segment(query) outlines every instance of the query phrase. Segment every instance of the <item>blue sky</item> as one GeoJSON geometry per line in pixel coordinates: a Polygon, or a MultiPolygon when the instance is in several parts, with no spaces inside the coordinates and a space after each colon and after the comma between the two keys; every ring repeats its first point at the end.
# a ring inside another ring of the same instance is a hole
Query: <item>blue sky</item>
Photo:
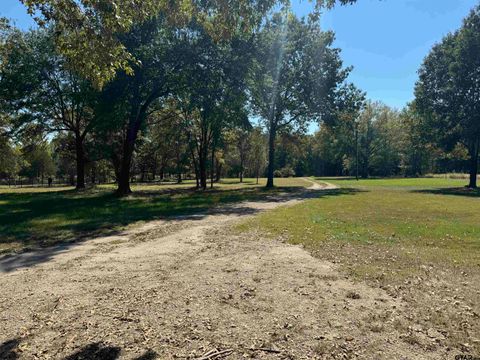
{"type": "MultiPolygon", "coordinates": [[[[417,79],[417,71],[433,44],[441,40],[444,35],[460,27],[463,19],[473,7],[479,4],[479,0],[359,0],[354,6],[338,7],[326,13],[322,19],[322,28],[334,30],[336,34],[336,45],[342,49],[342,56],[345,64],[355,66],[350,78],[357,86],[366,91],[369,99],[382,101],[391,106],[401,108],[413,98],[414,85],[417,79]]],[[[297,0],[295,7],[297,14],[308,14],[309,2],[297,0]]]]}
{"type": "MultiPolygon", "coordinates": [[[[382,101],[391,106],[400,108],[413,98],[413,89],[417,76],[417,70],[433,44],[441,40],[444,35],[460,26],[462,20],[474,6],[478,4],[480,0],[359,0],[355,6],[338,7],[325,13],[322,18],[322,28],[334,30],[336,34],[336,45],[342,49],[342,57],[346,65],[353,65],[354,69],[349,79],[365,91],[370,99],[382,101]]],[[[19,0],[0,0],[0,15],[14,19],[17,25],[26,29],[33,24],[19,0]]],[[[306,15],[311,8],[311,4],[305,0],[292,0],[294,11],[299,15],[306,15]]]]}

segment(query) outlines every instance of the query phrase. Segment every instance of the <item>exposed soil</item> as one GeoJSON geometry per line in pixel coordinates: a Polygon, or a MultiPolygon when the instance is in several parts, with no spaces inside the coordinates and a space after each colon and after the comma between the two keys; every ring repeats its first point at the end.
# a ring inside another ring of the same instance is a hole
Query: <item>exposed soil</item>
{"type": "Polygon", "coordinates": [[[154,359],[221,359],[355,359],[453,359],[454,355],[441,346],[426,350],[404,340],[394,324],[410,314],[403,302],[384,291],[350,279],[335,264],[313,257],[300,247],[265,238],[256,233],[238,234],[231,229],[233,225],[254,214],[280,206],[288,206],[315,195],[322,187],[313,183],[311,190],[273,196],[262,201],[248,202],[217,208],[205,214],[151,222],[117,235],[89,240],[80,244],[54,248],[0,259],[0,359],[154,359]]]}

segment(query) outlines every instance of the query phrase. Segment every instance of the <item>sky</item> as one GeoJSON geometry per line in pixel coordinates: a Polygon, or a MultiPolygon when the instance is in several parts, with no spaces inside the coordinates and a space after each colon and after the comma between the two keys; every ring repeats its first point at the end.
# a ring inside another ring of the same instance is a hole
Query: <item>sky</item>
{"type": "MultiPolygon", "coordinates": [[[[459,28],[463,19],[473,7],[480,3],[480,0],[360,0],[353,6],[338,7],[325,13],[320,21],[323,29],[333,30],[336,34],[336,46],[342,49],[342,57],[345,65],[354,67],[349,79],[367,93],[369,99],[381,101],[393,107],[400,109],[413,99],[414,85],[418,78],[417,71],[433,45],[441,40],[446,34],[459,28]]],[[[302,15],[308,13],[310,5],[305,1],[298,0],[294,7],[297,14],[302,15]]]]}
{"type": "MultiPolygon", "coordinates": [[[[460,27],[462,20],[480,0],[359,0],[356,5],[337,7],[324,13],[321,20],[321,27],[326,30],[333,30],[336,34],[335,46],[342,49],[342,56],[345,65],[354,67],[349,79],[366,92],[369,99],[382,102],[393,107],[400,109],[413,99],[413,91],[417,76],[417,71],[433,44],[441,40],[447,33],[460,27]]],[[[33,27],[33,22],[26,12],[19,0],[0,0],[0,16],[11,18],[21,28],[33,27]]],[[[312,5],[306,0],[292,0],[294,12],[301,16],[308,14],[312,5]]]]}

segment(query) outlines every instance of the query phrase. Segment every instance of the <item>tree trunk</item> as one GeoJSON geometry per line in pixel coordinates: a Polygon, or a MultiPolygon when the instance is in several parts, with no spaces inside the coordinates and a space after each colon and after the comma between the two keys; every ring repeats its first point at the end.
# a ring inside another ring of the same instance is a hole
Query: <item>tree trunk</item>
{"type": "Polygon", "coordinates": [[[211,161],[211,181],[210,188],[213,189],[214,183],[214,179],[215,161],[215,148],[212,144],[211,161]]]}
{"type": "Polygon", "coordinates": [[[478,166],[478,162],[480,146],[480,141],[476,140],[473,145],[470,151],[471,162],[470,169],[470,179],[468,187],[473,189],[477,188],[477,182],[478,166]]]}
{"type": "Polygon", "coordinates": [[[244,160],[242,155],[240,155],[240,172],[239,176],[240,180],[240,183],[243,183],[244,164],[244,160]]]}
{"type": "Polygon", "coordinates": [[[91,173],[91,182],[93,186],[95,186],[97,178],[97,170],[95,166],[92,166],[91,173]]]}
{"type": "Polygon", "coordinates": [[[199,189],[200,185],[199,176],[199,171],[198,164],[193,147],[190,142],[190,153],[192,161],[192,164],[194,168],[196,184],[196,189],[199,189]]]}
{"type": "Polygon", "coordinates": [[[215,182],[220,182],[221,178],[222,166],[221,162],[217,160],[216,165],[216,177],[215,182]]]}
{"type": "Polygon", "coordinates": [[[202,156],[199,160],[199,173],[200,187],[202,190],[206,190],[207,188],[207,174],[206,163],[206,159],[202,156]]]}
{"type": "Polygon", "coordinates": [[[76,174],[77,176],[76,189],[79,190],[85,189],[85,157],[83,145],[83,140],[80,134],[76,133],[75,135],[76,155],[76,174]]]}
{"type": "Polygon", "coordinates": [[[199,157],[199,172],[200,188],[204,190],[208,189],[207,188],[207,151],[206,146],[202,145],[200,150],[199,157]]]}
{"type": "Polygon", "coordinates": [[[177,170],[176,168],[177,176],[177,182],[179,185],[182,181],[182,176],[181,165],[180,154],[178,149],[177,147],[176,156],[176,164],[177,170]]]}
{"type": "Polygon", "coordinates": [[[267,182],[266,187],[269,188],[273,188],[274,184],[274,171],[275,149],[276,127],[272,120],[271,123],[269,135],[269,148],[267,178],[267,182]]]}
{"type": "Polygon", "coordinates": [[[124,196],[132,193],[130,186],[130,171],[132,160],[134,148],[135,141],[137,136],[137,132],[133,126],[129,126],[129,128],[127,131],[127,136],[124,143],[123,148],[123,154],[120,165],[120,170],[118,180],[118,187],[115,193],[119,196],[124,196]]]}

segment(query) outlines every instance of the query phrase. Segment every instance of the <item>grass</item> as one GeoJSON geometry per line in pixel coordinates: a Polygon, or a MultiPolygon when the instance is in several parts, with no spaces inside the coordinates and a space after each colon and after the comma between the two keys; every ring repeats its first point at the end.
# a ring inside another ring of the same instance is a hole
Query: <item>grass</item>
{"type": "MultiPolygon", "coordinates": [[[[401,249],[404,256],[414,261],[421,255],[422,261],[435,262],[461,263],[467,266],[478,266],[480,262],[480,193],[476,191],[461,191],[462,180],[430,178],[420,179],[384,179],[362,180],[329,178],[315,180],[332,182],[346,189],[356,190],[333,196],[328,195],[291,207],[284,207],[262,215],[241,226],[244,230],[253,227],[263,229],[273,235],[288,235],[289,241],[295,244],[303,244],[314,250],[323,244],[332,243],[343,245],[350,244],[360,247],[374,246],[385,252],[392,248],[401,249]]],[[[404,266],[408,269],[408,262],[404,266]]],[[[373,275],[366,273],[362,275],[373,275]]]]}
{"type": "MultiPolygon", "coordinates": [[[[230,203],[262,197],[272,192],[264,189],[265,179],[261,179],[258,186],[255,179],[247,179],[241,184],[236,179],[228,179],[216,185],[214,189],[203,192],[193,191],[194,182],[188,181],[182,184],[145,184],[133,186],[133,195],[126,198],[118,198],[113,195],[114,185],[107,185],[83,192],[77,192],[70,188],[0,188],[0,254],[42,246],[48,246],[67,241],[76,241],[86,237],[114,232],[136,223],[161,218],[202,212],[222,203],[230,203]]],[[[291,190],[310,184],[301,179],[276,179],[277,188],[273,191],[291,190]]]]}
{"type": "Polygon", "coordinates": [[[382,178],[378,179],[359,179],[358,181],[353,178],[317,178],[317,180],[330,182],[340,186],[346,186],[359,188],[368,187],[368,188],[375,187],[379,187],[396,188],[405,190],[405,188],[431,189],[436,188],[442,188],[463,187],[469,182],[462,179],[440,178],[435,178],[398,178],[386,179],[382,178]]]}

